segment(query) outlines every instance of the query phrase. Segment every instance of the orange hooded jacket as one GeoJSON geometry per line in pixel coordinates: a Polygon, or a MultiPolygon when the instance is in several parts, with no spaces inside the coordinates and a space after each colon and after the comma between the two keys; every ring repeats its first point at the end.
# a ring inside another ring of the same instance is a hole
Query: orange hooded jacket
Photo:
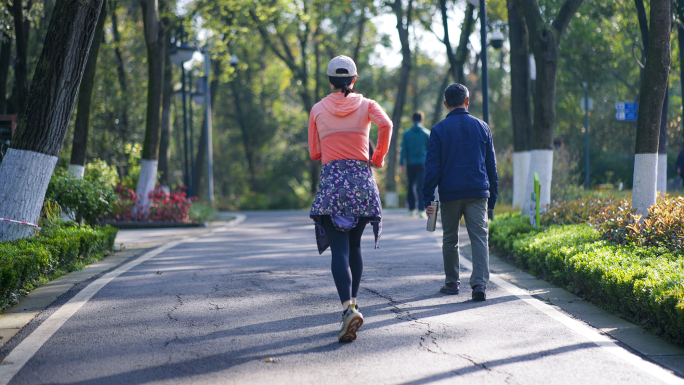
{"type": "Polygon", "coordinates": [[[309,128],[309,151],[311,159],[315,161],[322,159],[323,164],[334,160],[347,159],[369,160],[369,134],[372,122],[378,126],[379,130],[378,143],[370,164],[376,167],[382,167],[384,163],[384,158],[388,151],[392,134],[392,122],[376,101],[365,98],[360,94],[351,93],[346,98],[343,93],[337,92],[329,95],[313,106],[310,113],[309,128]]]}

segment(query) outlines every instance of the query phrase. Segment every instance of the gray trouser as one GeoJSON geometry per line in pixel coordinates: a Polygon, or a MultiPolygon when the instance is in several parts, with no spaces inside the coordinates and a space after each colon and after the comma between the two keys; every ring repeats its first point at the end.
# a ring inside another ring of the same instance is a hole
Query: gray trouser
{"type": "Polygon", "coordinates": [[[471,243],[473,271],[470,280],[470,286],[480,285],[487,286],[489,281],[489,258],[488,241],[487,198],[471,198],[440,202],[443,231],[443,244],[442,248],[445,274],[446,276],[445,283],[460,283],[460,266],[458,244],[459,246],[459,227],[461,216],[465,218],[466,226],[471,243]]]}

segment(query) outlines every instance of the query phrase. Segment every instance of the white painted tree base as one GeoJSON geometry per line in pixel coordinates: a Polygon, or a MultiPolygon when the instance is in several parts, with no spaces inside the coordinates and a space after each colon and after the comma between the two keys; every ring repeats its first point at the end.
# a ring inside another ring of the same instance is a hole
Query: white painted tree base
{"type": "Polygon", "coordinates": [[[513,157],[513,207],[517,207],[519,211],[522,210],[525,200],[526,186],[529,169],[531,153],[530,151],[526,151],[522,152],[514,152],[513,157]]]}
{"type": "Polygon", "coordinates": [[[83,179],[84,177],[85,170],[85,166],[74,164],[70,164],[68,170],[69,174],[71,174],[74,178],[79,179],[83,179]]]}
{"type": "Polygon", "coordinates": [[[524,216],[530,214],[531,195],[534,190],[534,180],[533,176],[535,172],[538,173],[540,186],[540,208],[551,203],[551,188],[553,165],[553,150],[532,150],[530,153],[530,160],[525,191],[525,200],[522,208],[524,216]]]}
{"type": "Polygon", "coordinates": [[[398,207],[398,196],[397,192],[386,192],[385,195],[384,203],[385,207],[390,208],[394,208],[398,207]]]}
{"type": "MultiPolygon", "coordinates": [[[[57,157],[31,151],[18,150],[10,148],[0,166],[0,218],[6,218],[35,224],[39,218],[48,185],[58,159],[57,157]]],[[[8,241],[27,237],[35,234],[35,228],[24,225],[10,223],[2,221],[0,225],[0,241],[8,241]]]]}
{"type": "Polygon", "coordinates": [[[658,170],[658,153],[652,153],[650,154],[636,154],[635,157],[632,198],[632,207],[636,209],[636,214],[645,217],[648,215],[648,210],[656,201],[656,193],[658,170]]]}
{"type": "Polygon", "coordinates": [[[142,159],[141,164],[141,169],[138,180],[136,192],[140,198],[139,207],[145,215],[149,210],[150,205],[149,194],[154,190],[156,183],[158,160],[152,160],[142,159]]]}
{"type": "Polygon", "coordinates": [[[667,193],[667,153],[659,153],[658,156],[657,181],[657,185],[656,190],[662,194],[667,193]]]}

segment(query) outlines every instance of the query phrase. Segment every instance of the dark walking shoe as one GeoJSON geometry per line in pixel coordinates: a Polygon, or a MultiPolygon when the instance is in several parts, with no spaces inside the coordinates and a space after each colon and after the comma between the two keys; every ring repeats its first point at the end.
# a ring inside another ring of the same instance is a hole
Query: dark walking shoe
{"type": "Polygon", "coordinates": [[[460,284],[458,283],[450,283],[444,285],[440,288],[440,292],[445,294],[456,295],[454,294],[459,294],[460,284]]]}
{"type": "Polygon", "coordinates": [[[343,314],[342,328],[338,334],[338,338],[339,342],[351,342],[357,338],[357,333],[358,329],[362,326],[363,322],[363,316],[358,310],[355,305],[356,304],[351,304],[343,314]]]}
{"type": "Polygon", "coordinates": [[[485,287],[482,285],[475,285],[473,288],[472,295],[472,299],[475,301],[485,301],[486,299],[485,287]]]}

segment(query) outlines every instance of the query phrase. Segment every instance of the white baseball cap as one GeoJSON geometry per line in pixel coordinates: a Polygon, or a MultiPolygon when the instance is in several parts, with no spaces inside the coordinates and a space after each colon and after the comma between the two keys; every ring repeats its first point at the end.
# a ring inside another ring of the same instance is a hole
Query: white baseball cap
{"type": "Polygon", "coordinates": [[[337,77],[352,77],[357,75],[357,69],[355,64],[353,60],[347,56],[341,55],[332,59],[329,63],[327,69],[327,75],[337,77]],[[348,73],[337,73],[337,69],[346,69],[348,73]]]}

